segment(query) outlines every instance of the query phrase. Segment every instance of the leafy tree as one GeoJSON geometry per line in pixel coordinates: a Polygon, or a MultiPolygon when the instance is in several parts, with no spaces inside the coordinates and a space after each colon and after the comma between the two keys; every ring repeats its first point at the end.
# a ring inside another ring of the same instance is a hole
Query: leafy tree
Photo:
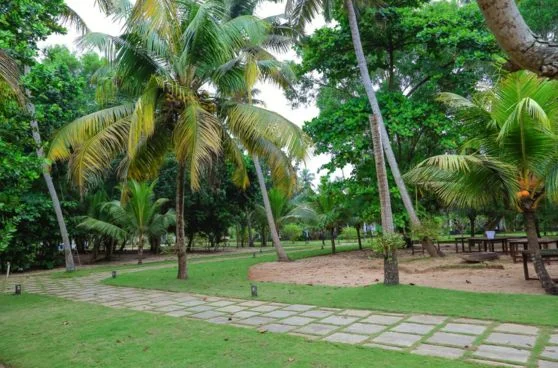
{"type": "Polygon", "coordinates": [[[170,210],[164,214],[160,213],[162,206],[169,200],[165,198],[154,200],[154,187],[156,182],[150,183],[131,181],[122,189],[122,201],[115,201],[107,202],[99,208],[98,215],[105,218],[85,217],[78,226],[121,241],[130,239],[133,245],[138,245],[138,264],[142,264],[144,246],[146,241],[153,238],[160,238],[175,221],[174,211],[170,210]]]}
{"type": "Polygon", "coordinates": [[[303,229],[299,224],[293,223],[289,223],[284,226],[282,230],[282,234],[284,234],[286,238],[290,240],[294,243],[297,238],[301,236],[303,229]]]}
{"type": "Polygon", "coordinates": [[[555,133],[558,126],[558,82],[541,79],[531,73],[523,71],[506,76],[491,90],[479,95],[472,102],[456,94],[443,94],[441,99],[456,110],[456,116],[473,127],[476,134],[465,144],[465,154],[435,156],[424,161],[408,174],[410,180],[431,190],[447,203],[459,207],[481,208],[504,202],[509,208],[516,208],[524,217],[529,249],[532,255],[535,268],[543,287],[547,293],[558,294],[558,288],[551,279],[541,258],[536,227],[536,214],[542,201],[546,199],[555,202],[558,198],[558,167],[558,146],[555,133]]]}

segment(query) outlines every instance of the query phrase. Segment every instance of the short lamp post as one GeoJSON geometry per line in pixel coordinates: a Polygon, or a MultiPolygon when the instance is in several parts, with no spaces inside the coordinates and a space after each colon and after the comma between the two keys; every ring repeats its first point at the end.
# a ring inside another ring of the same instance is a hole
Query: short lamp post
{"type": "Polygon", "coordinates": [[[252,297],[256,297],[258,296],[257,285],[253,284],[251,284],[251,295],[252,297]]]}
{"type": "Polygon", "coordinates": [[[15,295],[21,295],[22,291],[22,285],[20,284],[16,284],[15,287],[15,295]]]}
{"type": "Polygon", "coordinates": [[[256,258],[256,252],[253,252],[253,258],[256,258]]]}
{"type": "Polygon", "coordinates": [[[116,278],[117,276],[117,271],[112,271],[112,278],[116,278]]]}

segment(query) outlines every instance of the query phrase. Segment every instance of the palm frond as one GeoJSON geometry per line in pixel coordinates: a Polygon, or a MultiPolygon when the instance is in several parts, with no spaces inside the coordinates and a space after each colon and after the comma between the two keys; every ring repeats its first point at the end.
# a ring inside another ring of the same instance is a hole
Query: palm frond
{"type": "Polygon", "coordinates": [[[19,68],[15,60],[4,50],[0,49],[0,77],[10,88],[13,92],[20,106],[25,107],[26,99],[25,92],[21,87],[19,81],[21,76],[19,68]]]}

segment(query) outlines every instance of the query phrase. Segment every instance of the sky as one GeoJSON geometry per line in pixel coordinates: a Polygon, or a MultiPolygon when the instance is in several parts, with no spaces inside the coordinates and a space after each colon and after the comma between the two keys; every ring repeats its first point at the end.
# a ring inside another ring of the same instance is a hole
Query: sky
{"type": "MultiPolygon", "coordinates": [[[[315,105],[304,106],[294,109],[290,106],[282,91],[277,87],[270,84],[261,84],[255,87],[261,90],[259,98],[265,102],[267,108],[279,113],[301,127],[305,121],[310,120],[318,115],[319,111],[315,105]]],[[[105,16],[94,5],[95,0],[66,0],[66,4],[79,14],[91,30],[97,32],[102,32],[117,36],[121,30],[121,26],[105,16]]],[[[68,29],[67,35],[52,35],[38,46],[43,47],[58,44],[63,44],[75,52],[82,52],[76,48],[75,40],[79,35],[74,29],[68,29]]],[[[327,155],[322,155],[316,156],[311,153],[306,163],[306,167],[315,174],[315,184],[318,185],[320,176],[327,174],[325,169],[318,173],[319,168],[330,160],[327,155]]],[[[284,4],[264,3],[257,8],[256,15],[264,17],[284,13],[284,4]]],[[[316,29],[325,25],[324,19],[317,19],[306,29],[307,33],[311,33],[316,29]]],[[[277,58],[283,60],[296,60],[294,50],[284,54],[276,55],[277,58]]],[[[333,174],[334,177],[343,175],[340,171],[333,174]]]]}

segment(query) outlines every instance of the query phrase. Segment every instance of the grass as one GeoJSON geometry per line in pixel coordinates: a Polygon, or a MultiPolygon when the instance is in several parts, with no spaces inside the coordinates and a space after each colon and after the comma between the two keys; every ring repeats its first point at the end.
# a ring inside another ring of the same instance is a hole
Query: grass
{"type": "MultiPolygon", "coordinates": [[[[541,325],[558,326],[557,297],[541,295],[478,293],[403,285],[396,287],[386,287],[381,284],[363,287],[338,287],[299,285],[278,283],[258,283],[259,299],[283,302],[308,304],[331,307],[367,309],[407,313],[425,313],[541,325]]],[[[111,285],[188,292],[239,298],[249,298],[249,289],[248,270],[252,265],[275,260],[275,256],[267,255],[255,258],[234,259],[194,264],[190,265],[190,279],[186,281],[176,280],[176,268],[143,271],[119,275],[117,279],[107,279],[102,282],[111,285]]],[[[291,253],[291,258],[296,259],[330,253],[328,249],[322,250],[318,249],[291,253]]],[[[354,249],[347,246],[345,250],[354,249]]]]}
{"type": "MultiPolygon", "coordinates": [[[[167,368],[190,367],[202,368],[239,367],[370,367],[376,368],[399,367],[443,368],[448,366],[448,360],[413,355],[406,353],[306,340],[300,337],[280,334],[261,334],[254,330],[211,324],[200,321],[175,318],[68,301],[55,298],[24,294],[18,297],[0,294],[0,362],[10,367],[28,368],[103,367],[119,368],[130,367],[163,367],[167,368]]],[[[479,367],[465,362],[451,361],[451,368],[479,367]]]]}

